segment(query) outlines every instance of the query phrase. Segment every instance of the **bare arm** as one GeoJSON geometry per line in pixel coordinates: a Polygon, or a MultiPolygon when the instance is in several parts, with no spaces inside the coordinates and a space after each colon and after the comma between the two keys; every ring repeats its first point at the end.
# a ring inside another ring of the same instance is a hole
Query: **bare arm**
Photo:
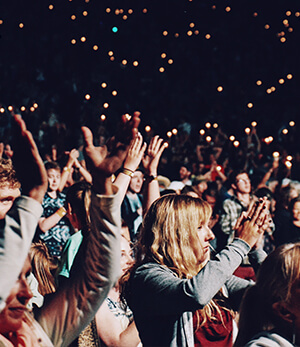
{"type": "Polygon", "coordinates": [[[135,172],[141,161],[144,155],[146,148],[146,143],[143,143],[143,136],[139,133],[136,138],[131,141],[127,155],[124,164],[124,170],[119,173],[115,181],[114,180],[114,185],[119,188],[122,200],[124,199],[125,195],[131,179],[131,173],[135,172]]]}
{"type": "Polygon", "coordinates": [[[131,347],[137,346],[140,342],[138,331],[134,321],[130,323],[124,331],[120,321],[109,308],[106,301],[104,301],[97,313],[95,317],[96,319],[97,331],[99,336],[104,343],[108,346],[114,347],[133,346],[131,347]]]}
{"type": "Polygon", "coordinates": [[[160,158],[164,150],[168,145],[166,142],[163,142],[163,139],[159,138],[159,136],[154,136],[151,140],[148,148],[146,157],[143,160],[143,165],[145,169],[146,178],[145,179],[145,184],[143,206],[143,214],[145,214],[153,202],[160,197],[159,185],[157,179],[156,180],[157,174],[157,170],[160,158]]]}

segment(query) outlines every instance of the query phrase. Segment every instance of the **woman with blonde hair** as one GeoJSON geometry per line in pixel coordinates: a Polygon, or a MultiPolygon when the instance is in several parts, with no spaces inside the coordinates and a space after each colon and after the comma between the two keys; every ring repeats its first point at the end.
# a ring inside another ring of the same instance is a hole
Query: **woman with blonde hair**
{"type": "Polygon", "coordinates": [[[241,310],[239,324],[239,333],[235,346],[286,347],[299,346],[300,344],[300,258],[300,242],[282,245],[269,254],[259,269],[256,284],[247,290],[241,306],[241,310]]]}
{"type": "MultiPolygon", "coordinates": [[[[211,324],[216,317],[221,322],[223,318],[222,309],[215,297],[223,286],[232,301],[239,301],[241,294],[250,282],[236,277],[232,275],[243,259],[261,238],[262,234],[268,223],[265,205],[265,199],[251,206],[245,215],[240,218],[237,226],[236,237],[231,244],[210,260],[210,242],[214,236],[208,225],[211,214],[211,208],[209,204],[201,199],[185,195],[178,195],[170,194],[157,199],[152,205],[145,216],[136,252],[136,263],[129,271],[124,279],[123,288],[123,295],[134,314],[135,320],[143,346],[189,346],[202,345],[197,336],[197,328],[206,324],[211,324]],[[201,317],[197,325],[197,319],[193,327],[193,318],[201,317]]],[[[265,255],[256,250],[248,254],[254,256],[258,262],[265,255]]],[[[219,339],[215,335],[214,343],[219,339]]],[[[209,342],[205,341],[203,345],[207,346],[209,342]]]]}

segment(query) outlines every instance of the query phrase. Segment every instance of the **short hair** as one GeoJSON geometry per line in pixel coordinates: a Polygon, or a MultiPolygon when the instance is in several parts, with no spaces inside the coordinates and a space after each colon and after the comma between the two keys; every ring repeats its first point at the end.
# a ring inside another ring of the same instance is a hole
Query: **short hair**
{"type": "Polygon", "coordinates": [[[238,175],[243,174],[247,174],[249,176],[248,172],[246,170],[242,169],[237,169],[239,170],[234,170],[230,173],[228,178],[228,182],[231,186],[231,184],[236,184],[236,179],[238,175]]]}
{"type": "Polygon", "coordinates": [[[57,170],[61,172],[61,168],[59,164],[57,162],[51,161],[47,161],[45,164],[45,168],[47,171],[51,169],[57,170]]]}
{"type": "Polygon", "coordinates": [[[3,188],[4,186],[8,186],[13,189],[22,187],[18,179],[12,163],[11,159],[5,159],[1,158],[0,161],[0,188],[3,188]]]}

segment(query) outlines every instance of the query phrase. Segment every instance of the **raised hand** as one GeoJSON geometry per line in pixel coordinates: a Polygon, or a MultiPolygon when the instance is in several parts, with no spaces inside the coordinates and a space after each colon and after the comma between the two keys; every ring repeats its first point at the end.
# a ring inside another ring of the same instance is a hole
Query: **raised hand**
{"type": "Polygon", "coordinates": [[[134,172],[138,167],[144,155],[145,151],[147,147],[147,144],[143,142],[143,138],[141,134],[139,132],[137,135],[130,143],[127,154],[124,164],[124,168],[134,172]]]}
{"type": "Polygon", "coordinates": [[[30,131],[27,130],[26,125],[21,116],[17,114],[18,115],[14,115],[15,124],[14,141],[14,148],[13,163],[19,180],[21,184],[22,191],[22,195],[26,195],[36,200],[41,203],[46,192],[48,184],[47,175],[42,159],[39,154],[36,144],[30,131]]]}
{"type": "Polygon", "coordinates": [[[248,210],[244,213],[239,218],[235,227],[235,236],[243,240],[248,243],[252,247],[257,246],[263,235],[265,230],[267,229],[270,223],[269,216],[268,202],[267,198],[263,198],[258,201],[252,201],[248,210]]]}
{"type": "Polygon", "coordinates": [[[159,162],[161,156],[164,150],[164,149],[168,147],[168,143],[162,141],[164,140],[157,135],[152,138],[148,147],[146,155],[143,159],[142,161],[146,174],[150,175],[157,176],[157,169],[159,162]]]}
{"type": "Polygon", "coordinates": [[[122,127],[123,131],[119,130],[117,135],[109,141],[109,151],[107,146],[95,147],[93,144],[93,135],[90,129],[86,127],[82,127],[82,130],[84,138],[84,149],[87,166],[93,178],[93,188],[99,193],[108,194],[112,194],[112,190],[111,175],[117,171],[121,166],[126,156],[130,141],[138,134],[138,126],[140,122],[139,112],[135,112],[133,116],[130,120],[127,120],[125,116],[122,117],[122,127]]]}

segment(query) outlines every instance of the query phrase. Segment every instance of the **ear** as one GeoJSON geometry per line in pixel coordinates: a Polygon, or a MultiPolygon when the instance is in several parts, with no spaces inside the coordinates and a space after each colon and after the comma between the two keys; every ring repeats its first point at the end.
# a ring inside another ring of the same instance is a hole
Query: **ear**
{"type": "Polygon", "coordinates": [[[291,312],[286,303],[282,301],[281,301],[274,303],[272,306],[273,310],[277,316],[278,316],[285,321],[291,324],[292,324],[295,319],[295,315],[291,312]]]}
{"type": "Polygon", "coordinates": [[[237,188],[237,186],[233,183],[232,182],[231,187],[232,189],[236,190],[237,188]]]}

